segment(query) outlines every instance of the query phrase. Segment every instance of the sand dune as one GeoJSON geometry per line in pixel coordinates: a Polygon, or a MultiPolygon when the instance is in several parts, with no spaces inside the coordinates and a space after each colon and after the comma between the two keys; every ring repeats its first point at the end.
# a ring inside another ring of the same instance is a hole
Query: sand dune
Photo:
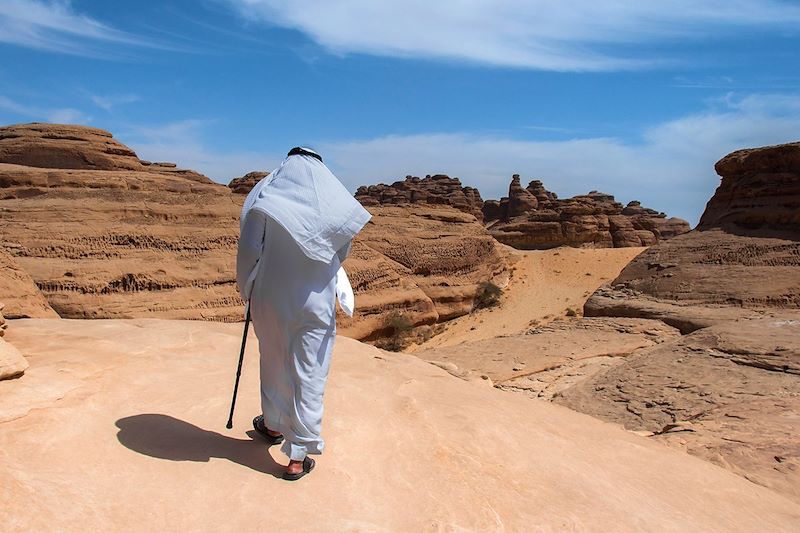
{"type": "Polygon", "coordinates": [[[722,469],[562,407],[462,381],[414,357],[402,354],[389,354],[346,338],[338,339],[328,391],[324,431],[329,444],[314,473],[294,485],[276,478],[284,458],[247,434],[251,417],[258,411],[255,341],[248,350],[235,429],[224,430],[240,333],[240,325],[139,319],[135,320],[83,321],[33,319],[14,322],[7,336],[29,359],[31,366],[22,379],[0,382],[0,503],[5,531],[167,530],[230,531],[247,529],[365,531],[548,531],[565,530],[592,531],[797,531],[800,527],[800,506],[722,469]]]}
{"type": "Polygon", "coordinates": [[[561,247],[555,249],[540,251],[519,251],[508,248],[512,262],[515,258],[511,280],[505,289],[499,306],[481,310],[448,322],[443,332],[411,350],[427,349],[489,339],[500,336],[523,333],[537,323],[545,323],[557,317],[564,317],[569,308],[581,315],[584,302],[601,285],[615,278],[625,266],[646,248],[581,249],[561,247]]]}

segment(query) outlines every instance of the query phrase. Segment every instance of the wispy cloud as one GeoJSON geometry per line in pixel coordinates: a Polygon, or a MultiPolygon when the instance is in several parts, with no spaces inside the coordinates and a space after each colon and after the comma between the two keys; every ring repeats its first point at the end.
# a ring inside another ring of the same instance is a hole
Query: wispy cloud
{"type": "Polygon", "coordinates": [[[110,57],[108,45],[156,48],[165,48],[164,44],[119,30],[83,14],[76,12],[68,0],[3,0],[0,4],[0,43],[4,43],[53,52],[95,57],[110,57]]]}
{"type": "Polygon", "coordinates": [[[101,95],[90,94],[89,97],[96,106],[110,112],[117,106],[136,102],[141,100],[140,96],[133,94],[101,95]]]}
{"type": "Polygon", "coordinates": [[[800,140],[800,95],[753,95],[741,97],[729,95],[724,98],[710,101],[706,111],[652,126],[643,132],[638,142],[633,143],[614,138],[582,138],[560,141],[531,141],[456,133],[437,133],[403,136],[389,136],[360,141],[320,143],[319,148],[337,174],[350,189],[380,181],[390,183],[408,174],[419,175],[442,173],[460,177],[464,184],[478,187],[485,199],[506,196],[511,174],[520,173],[524,180],[542,179],[547,187],[564,197],[599,190],[613,194],[621,201],[640,200],[647,206],[696,222],[719,182],[713,168],[717,160],[735,149],[800,140]]]}
{"type": "Polygon", "coordinates": [[[57,123],[85,124],[92,122],[92,117],[77,109],[71,108],[51,108],[26,105],[0,94],[0,109],[4,110],[15,116],[27,119],[39,120],[57,123]]]}
{"type": "Polygon", "coordinates": [[[362,53],[387,56],[455,59],[492,65],[562,71],[603,71],[646,67],[666,60],[660,53],[643,53],[641,45],[655,45],[713,38],[746,28],[766,30],[780,28],[795,32],[800,19],[800,6],[795,2],[776,0],[663,0],[657,2],[622,0],[575,0],[556,2],[549,0],[511,0],[500,2],[489,0],[405,0],[331,2],[326,0],[222,0],[231,4],[248,19],[298,30],[334,53],[362,53]]]}

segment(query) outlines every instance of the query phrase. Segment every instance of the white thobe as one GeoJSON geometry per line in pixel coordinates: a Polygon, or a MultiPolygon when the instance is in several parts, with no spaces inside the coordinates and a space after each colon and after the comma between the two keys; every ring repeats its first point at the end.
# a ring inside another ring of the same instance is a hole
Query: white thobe
{"type": "Polygon", "coordinates": [[[336,274],[350,247],[349,243],[335,255],[330,263],[312,260],[305,254],[286,230],[263,212],[254,210],[247,213],[242,230],[237,258],[237,279],[243,299],[249,299],[251,315],[260,350],[261,404],[265,426],[286,436],[281,450],[292,460],[301,460],[308,454],[321,454],[325,445],[320,433],[323,410],[323,396],[336,334],[335,314],[336,274]]]}

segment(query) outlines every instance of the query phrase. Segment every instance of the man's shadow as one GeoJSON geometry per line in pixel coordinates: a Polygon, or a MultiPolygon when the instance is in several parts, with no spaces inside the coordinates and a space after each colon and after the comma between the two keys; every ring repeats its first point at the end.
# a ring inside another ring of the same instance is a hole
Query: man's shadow
{"type": "Polygon", "coordinates": [[[120,419],[115,423],[118,428],[117,438],[122,445],[136,452],[153,457],[174,461],[190,461],[207,462],[212,458],[223,458],[262,473],[280,477],[286,468],[275,462],[267,450],[265,441],[252,438],[256,436],[255,431],[246,432],[252,439],[246,440],[228,437],[215,432],[205,430],[184,421],[162,414],[141,414],[120,419]]]}

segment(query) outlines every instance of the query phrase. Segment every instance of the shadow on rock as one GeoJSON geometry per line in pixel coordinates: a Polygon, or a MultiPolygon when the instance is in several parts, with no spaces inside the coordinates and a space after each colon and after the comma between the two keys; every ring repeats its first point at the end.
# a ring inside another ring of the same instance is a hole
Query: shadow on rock
{"type": "MultiPolygon", "coordinates": [[[[265,443],[257,440],[245,440],[228,437],[212,431],[208,431],[186,422],[164,414],[141,414],[120,419],[115,423],[119,430],[117,436],[120,443],[129,449],[148,456],[174,461],[188,461],[207,462],[212,458],[226,459],[257,471],[279,477],[285,468],[275,462],[265,448],[265,443]]],[[[252,431],[247,434],[253,436],[252,431]]]]}

